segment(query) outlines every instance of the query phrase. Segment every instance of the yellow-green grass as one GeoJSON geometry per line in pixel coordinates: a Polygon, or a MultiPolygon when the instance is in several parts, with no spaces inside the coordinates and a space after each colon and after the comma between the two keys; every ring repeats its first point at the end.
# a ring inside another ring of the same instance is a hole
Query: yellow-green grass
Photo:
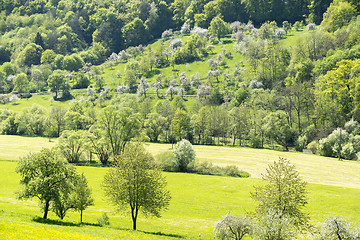
{"type": "MultiPolygon", "coordinates": [[[[294,164],[306,181],[313,183],[331,185],[345,187],[360,188],[360,162],[356,161],[339,161],[334,158],[328,158],[306,153],[288,152],[265,149],[255,149],[242,147],[207,146],[195,145],[194,147],[196,151],[198,161],[208,161],[214,164],[223,165],[235,164],[241,169],[250,173],[253,178],[260,178],[264,172],[268,164],[281,157],[287,158],[294,164]]],[[[56,139],[52,139],[50,143],[48,138],[12,136],[0,135],[0,160],[17,160],[21,157],[25,156],[30,151],[38,151],[43,147],[52,147],[56,143],[56,139]]],[[[171,144],[162,144],[148,143],[144,145],[154,156],[161,152],[171,150],[171,144]]]]}
{"type": "MultiPolygon", "coordinates": [[[[5,226],[0,229],[0,239],[4,231],[13,231],[10,229],[18,229],[18,233],[12,233],[20,239],[27,229],[43,231],[45,239],[52,234],[61,236],[62,232],[72,240],[78,237],[117,239],[143,239],[168,239],[172,237],[179,237],[187,239],[197,239],[201,233],[202,239],[211,239],[213,235],[213,228],[216,221],[230,210],[233,214],[242,214],[248,211],[253,211],[256,203],[250,198],[250,192],[254,190],[253,186],[261,184],[261,180],[254,178],[243,179],[237,178],[213,176],[204,176],[192,174],[176,173],[164,173],[167,178],[168,188],[172,196],[168,211],[164,212],[162,218],[145,218],[142,214],[137,222],[140,233],[131,232],[131,222],[129,214],[121,214],[114,211],[114,207],[107,202],[101,184],[104,175],[108,169],[92,167],[77,167],[78,172],[84,172],[92,189],[96,204],[84,212],[85,225],[78,225],[79,213],[70,212],[62,222],[53,221],[48,224],[35,222],[34,217],[42,217],[35,198],[31,201],[22,201],[16,200],[15,192],[19,187],[19,177],[15,172],[17,162],[1,161],[0,180],[0,220],[5,226]],[[96,226],[97,220],[105,212],[109,215],[111,223],[110,227],[103,228],[96,226]]],[[[309,204],[304,210],[310,214],[312,224],[319,225],[328,215],[341,215],[355,222],[360,220],[359,212],[360,206],[358,199],[360,195],[360,189],[331,186],[319,184],[309,184],[308,188],[309,194],[309,204]]],[[[54,221],[58,218],[51,212],[48,217],[54,221]]]]}

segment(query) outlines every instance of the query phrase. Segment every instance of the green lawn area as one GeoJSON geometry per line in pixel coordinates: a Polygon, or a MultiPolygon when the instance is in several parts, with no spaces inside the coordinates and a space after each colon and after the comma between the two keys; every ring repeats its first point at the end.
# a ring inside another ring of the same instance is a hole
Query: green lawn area
{"type": "MultiPolygon", "coordinates": [[[[108,168],[81,166],[77,167],[79,173],[84,172],[93,191],[95,205],[84,212],[85,225],[79,225],[79,212],[70,212],[61,223],[53,212],[48,216],[52,221],[46,224],[34,221],[34,217],[42,217],[36,198],[30,201],[17,201],[15,193],[19,186],[19,177],[15,172],[17,161],[0,161],[0,239],[36,239],[40,236],[44,239],[50,239],[57,236],[62,239],[169,239],[173,238],[196,239],[213,239],[213,228],[216,221],[230,210],[234,214],[240,214],[254,210],[256,203],[249,197],[254,185],[262,184],[259,178],[269,163],[281,156],[287,158],[297,167],[304,179],[308,181],[309,203],[305,209],[310,215],[312,224],[319,225],[328,215],[341,215],[354,222],[360,222],[360,204],[358,200],[360,195],[359,174],[360,166],[358,162],[344,161],[307,154],[260,149],[208,146],[195,146],[198,161],[209,161],[219,165],[235,164],[252,174],[251,178],[244,179],[215,176],[208,176],[180,173],[165,173],[172,199],[168,210],[164,212],[162,218],[147,218],[141,215],[138,221],[138,232],[132,232],[130,214],[116,212],[114,207],[107,201],[101,186],[102,179],[108,168]],[[107,227],[96,226],[97,220],[105,211],[109,215],[111,225],[107,227]]],[[[43,146],[52,146],[54,141],[49,143],[47,138],[34,138],[14,136],[0,136],[0,160],[14,160],[26,155],[27,151],[38,151],[43,146]]],[[[155,155],[161,151],[171,150],[171,144],[146,144],[146,148],[155,155]]]]}

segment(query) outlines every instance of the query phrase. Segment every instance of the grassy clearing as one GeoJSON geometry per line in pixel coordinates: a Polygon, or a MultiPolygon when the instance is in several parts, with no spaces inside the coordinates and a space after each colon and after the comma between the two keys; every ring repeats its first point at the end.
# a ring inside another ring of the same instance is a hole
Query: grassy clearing
{"type": "MultiPolygon", "coordinates": [[[[214,225],[218,219],[229,211],[235,214],[240,214],[254,210],[255,203],[250,197],[250,192],[254,190],[252,186],[260,184],[261,180],[253,178],[244,179],[214,176],[207,176],[179,173],[165,173],[168,183],[168,188],[171,193],[172,199],[168,211],[164,212],[163,217],[159,219],[155,218],[146,218],[141,214],[138,224],[139,232],[131,232],[131,221],[129,215],[115,212],[113,206],[107,202],[101,187],[102,179],[108,168],[86,167],[77,167],[79,172],[84,172],[92,189],[95,200],[95,205],[89,208],[84,214],[85,225],[78,225],[79,213],[71,212],[67,215],[63,222],[53,221],[58,218],[51,212],[49,218],[54,220],[47,224],[35,222],[32,218],[41,216],[36,200],[30,201],[17,201],[14,193],[19,187],[19,178],[14,171],[17,162],[1,161],[0,180],[0,221],[4,223],[0,230],[0,239],[4,232],[19,229],[12,235],[16,239],[21,239],[25,231],[42,231],[45,239],[49,236],[64,236],[70,239],[86,238],[91,239],[167,239],[174,238],[196,239],[201,235],[203,239],[212,239],[214,225]],[[111,226],[102,228],[96,226],[97,220],[105,211],[109,215],[111,226]]],[[[305,210],[309,212],[313,223],[317,225],[330,215],[341,215],[353,221],[360,222],[358,196],[360,196],[360,189],[331,186],[316,184],[309,184],[309,203],[305,210]]]]}
{"type": "MultiPolygon", "coordinates": [[[[344,161],[307,154],[260,149],[206,146],[195,146],[199,161],[209,161],[219,165],[234,164],[251,173],[252,177],[247,179],[213,176],[207,176],[179,173],[165,173],[172,198],[169,209],[164,213],[162,218],[147,218],[141,215],[138,224],[140,231],[134,233],[131,229],[131,221],[127,212],[123,214],[115,212],[115,208],[108,203],[101,187],[102,179],[108,168],[96,167],[77,167],[79,173],[84,172],[92,189],[95,200],[95,205],[90,207],[84,214],[85,225],[79,225],[79,213],[71,211],[61,223],[53,213],[48,216],[52,220],[45,224],[34,221],[34,217],[42,217],[36,199],[29,201],[17,201],[15,192],[19,187],[19,177],[15,172],[17,161],[0,161],[0,235],[0,239],[8,239],[2,236],[11,236],[11,239],[31,239],[41,235],[45,239],[50,239],[54,236],[66,239],[174,239],[178,238],[195,239],[201,235],[202,239],[213,239],[213,226],[218,219],[229,211],[235,214],[240,214],[254,210],[256,203],[249,197],[254,185],[261,184],[261,180],[257,178],[264,171],[268,164],[280,156],[290,159],[304,177],[310,183],[308,187],[309,195],[309,203],[305,210],[310,213],[312,224],[319,225],[328,215],[341,215],[354,222],[360,222],[359,210],[360,206],[358,199],[360,195],[359,176],[359,162],[344,161]],[[97,227],[97,220],[105,211],[110,217],[110,227],[97,227]]],[[[28,150],[37,151],[43,146],[51,146],[54,142],[49,143],[47,138],[33,138],[14,136],[0,136],[0,159],[7,159],[16,160],[20,156],[25,156],[28,150]]],[[[171,144],[146,144],[146,148],[155,155],[163,151],[171,150],[171,144]]]]}
{"type": "MultiPolygon", "coordinates": [[[[356,161],[339,161],[334,158],[328,158],[306,153],[287,152],[267,149],[255,149],[242,147],[207,146],[195,145],[194,147],[199,161],[206,161],[220,165],[228,165],[232,164],[236,165],[241,169],[250,173],[253,178],[260,178],[262,173],[264,172],[268,164],[281,157],[289,159],[297,168],[306,181],[312,183],[329,185],[354,188],[360,188],[360,162],[356,161]]],[[[43,147],[52,147],[56,143],[56,139],[49,142],[47,138],[34,138],[30,137],[10,136],[0,135],[0,160],[17,160],[21,157],[25,156],[29,151],[38,151],[43,147]]],[[[161,152],[171,150],[171,144],[163,144],[147,143],[146,147],[154,156],[161,152]]]]}

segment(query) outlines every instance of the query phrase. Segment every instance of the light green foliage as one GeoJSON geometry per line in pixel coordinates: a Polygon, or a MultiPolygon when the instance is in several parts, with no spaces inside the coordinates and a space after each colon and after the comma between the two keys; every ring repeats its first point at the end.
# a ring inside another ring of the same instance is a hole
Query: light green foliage
{"type": "Polygon", "coordinates": [[[24,186],[18,193],[18,198],[23,199],[27,199],[35,197],[39,199],[44,212],[43,219],[47,218],[50,202],[56,200],[59,196],[61,189],[67,189],[69,186],[69,180],[75,175],[74,169],[58,158],[56,153],[52,150],[44,149],[37,153],[33,153],[28,155],[20,161],[15,171],[20,174],[21,178],[20,183],[24,186]]]}
{"type": "Polygon", "coordinates": [[[170,128],[171,135],[173,136],[175,140],[179,141],[184,138],[188,138],[191,137],[190,119],[186,112],[185,111],[181,109],[177,109],[171,121],[170,128]]]}
{"type": "Polygon", "coordinates": [[[15,90],[21,93],[26,92],[26,91],[28,88],[28,84],[29,82],[26,74],[24,73],[20,73],[19,76],[18,74],[14,80],[14,90],[15,90]]]}
{"type": "Polygon", "coordinates": [[[124,107],[119,110],[112,106],[107,106],[109,107],[104,108],[99,118],[98,122],[98,126],[102,131],[106,141],[110,143],[111,148],[113,156],[117,156],[124,150],[127,143],[138,133],[140,127],[139,114],[132,114],[132,108],[124,107]]]}
{"type": "Polygon", "coordinates": [[[17,115],[16,120],[17,125],[18,123],[18,128],[17,130],[19,134],[31,136],[43,136],[46,130],[47,126],[48,113],[45,108],[37,104],[33,104],[31,107],[24,109],[21,113],[17,115]]]}
{"type": "MultiPolygon", "coordinates": [[[[297,227],[301,227],[306,225],[308,221],[308,214],[303,211],[303,207],[308,203],[306,186],[307,184],[299,175],[299,173],[289,161],[283,158],[279,158],[279,160],[268,166],[264,175],[265,185],[256,187],[254,192],[251,193],[251,197],[260,203],[257,208],[257,212],[262,216],[271,218],[275,217],[279,220],[288,218],[291,223],[287,222],[286,225],[293,225],[297,227]]],[[[278,224],[282,225],[281,220],[278,224]]],[[[264,222],[261,219],[260,222],[264,222]]],[[[276,239],[275,237],[270,239],[276,239]]],[[[269,219],[270,223],[271,219],[269,219]]]]}
{"type": "Polygon", "coordinates": [[[180,172],[186,172],[190,170],[190,164],[194,164],[196,156],[195,150],[194,150],[192,145],[188,140],[184,139],[183,139],[177,143],[174,147],[173,151],[176,162],[176,166],[180,172]]]}
{"type": "Polygon", "coordinates": [[[71,205],[75,210],[80,211],[80,222],[82,222],[83,218],[83,211],[89,206],[94,205],[94,200],[91,195],[92,195],[91,190],[88,185],[88,182],[83,172],[81,175],[78,175],[74,182],[74,187],[72,192],[70,195],[70,199],[71,205]]]}
{"type": "Polygon", "coordinates": [[[354,7],[347,1],[340,0],[336,0],[330,4],[330,6],[324,14],[324,17],[322,22],[321,25],[324,29],[328,31],[333,32],[342,27],[347,25],[354,16],[356,16],[356,11],[354,7]]]}
{"type": "Polygon", "coordinates": [[[160,217],[160,211],[168,207],[170,199],[170,195],[166,187],[166,182],[161,172],[157,169],[152,157],[140,144],[132,145],[129,144],[119,156],[113,168],[111,168],[104,178],[103,185],[105,191],[110,200],[121,209],[128,209],[130,205],[133,226],[133,230],[136,230],[137,218],[140,210],[142,213],[160,217]]]}
{"type": "Polygon", "coordinates": [[[82,160],[84,151],[88,148],[88,144],[87,139],[88,133],[83,131],[72,131],[66,130],[64,131],[63,131],[58,141],[57,147],[65,159],[70,163],[76,163],[82,160]]]}
{"type": "Polygon", "coordinates": [[[341,129],[342,128],[339,128],[335,130],[326,138],[324,138],[319,140],[319,154],[323,156],[334,157],[339,157],[339,152],[341,151],[343,146],[347,143],[349,139],[349,135],[346,131],[341,129]]]}
{"type": "Polygon", "coordinates": [[[293,130],[288,123],[286,115],[287,114],[283,111],[279,111],[271,113],[265,118],[264,123],[265,121],[264,129],[265,127],[265,133],[273,140],[287,149],[290,146],[295,143],[295,134],[293,130]]]}
{"type": "Polygon", "coordinates": [[[42,48],[42,47],[33,43],[31,43],[27,45],[21,53],[20,56],[20,63],[30,67],[32,65],[36,65],[40,64],[41,57],[43,49],[42,48]]]}
{"type": "Polygon", "coordinates": [[[228,23],[224,22],[221,16],[215,16],[217,17],[213,18],[210,24],[209,31],[210,33],[215,35],[218,39],[220,42],[220,38],[223,37],[231,32],[230,26],[228,23]]]}
{"type": "Polygon", "coordinates": [[[50,49],[47,49],[42,53],[41,58],[41,64],[52,64],[55,59],[57,55],[54,51],[50,49]]]}
{"type": "Polygon", "coordinates": [[[157,142],[158,140],[159,135],[161,135],[164,131],[164,129],[168,128],[168,124],[169,125],[166,118],[157,113],[150,113],[144,124],[144,126],[146,129],[146,133],[152,142],[157,142]]]}
{"type": "Polygon", "coordinates": [[[314,140],[315,141],[310,142],[307,146],[307,150],[308,149],[314,154],[316,154],[319,146],[319,143],[318,142],[314,140]]]}
{"type": "Polygon", "coordinates": [[[55,70],[49,77],[47,81],[49,87],[52,92],[55,92],[55,98],[57,98],[58,94],[59,91],[63,89],[67,85],[65,77],[65,72],[60,70],[55,70]]]}

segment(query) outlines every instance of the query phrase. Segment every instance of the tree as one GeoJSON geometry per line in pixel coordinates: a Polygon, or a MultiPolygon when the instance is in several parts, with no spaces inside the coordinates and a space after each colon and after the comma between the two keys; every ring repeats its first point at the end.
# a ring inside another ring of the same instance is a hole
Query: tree
{"type": "Polygon", "coordinates": [[[330,5],[326,12],[324,13],[324,17],[322,22],[321,23],[322,27],[330,32],[333,32],[342,27],[347,25],[356,14],[356,10],[352,5],[352,4],[347,1],[339,0],[334,0],[330,5]]]}
{"type": "Polygon", "coordinates": [[[306,187],[307,183],[299,177],[299,173],[289,161],[283,158],[279,158],[279,160],[268,166],[265,173],[262,178],[266,183],[265,185],[256,187],[254,192],[251,193],[251,197],[260,203],[257,207],[258,214],[266,214],[272,211],[278,215],[292,219],[295,226],[300,227],[306,225],[308,220],[308,215],[301,210],[307,203],[307,194],[306,187]]]}
{"type": "Polygon", "coordinates": [[[214,231],[217,238],[222,240],[227,239],[241,240],[246,234],[250,234],[251,231],[253,227],[252,226],[250,219],[246,216],[242,216],[238,217],[239,216],[231,215],[230,212],[227,214],[221,219],[216,223],[214,231]]]}
{"type": "Polygon", "coordinates": [[[133,228],[135,231],[137,226],[136,224],[139,211],[141,211],[145,214],[161,217],[160,211],[168,207],[170,199],[170,195],[166,188],[166,182],[160,171],[156,166],[152,157],[141,144],[129,144],[119,156],[118,156],[113,168],[111,168],[104,178],[103,184],[106,194],[113,203],[121,209],[124,209],[130,207],[133,224],[133,228]]]}
{"type": "Polygon", "coordinates": [[[159,114],[157,113],[151,113],[148,115],[148,119],[145,120],[144,126],[146,129],[146,133],[152,142],[157,142],[158,140],[159,135],[162,133],[167,123],[167,119],[159,114]]]}
{"type": "Polygon", "coordinates": [[[193,163],[195,160],[196,154],[191,143],[187,140],[185,139],[180,140],[175,146],[173,151],[176,162],[176,164],[180,172],[187,172],[189,169],[189,164],[193,163]]]}
{"type": "Polygon", "coordinates": [[[138,96],[140,96],[140,98],[143,94],[146,99],[146,94],[149,88],[150,88],[150,84],[148,82],[145,77],[142,77],[140,80],[140,82],[138,86],[137,91],[138,96]]]}
{"type": "Polygon", "coordinates": [[[55,137],[59,137],[61,132],[63,129],[65,125],[65,115],[67,111],[67,110],[61,107],[55,106],[51,106],[50,115],[50,122],[51,122],[49,127],[55,127],[55,133],[56,131],[55,137]]]}
{"type": "Polygon", "coordinates": [[[295,141],[295,133],[294,131],[289,124],[284,111],[278,110],[280,111],[272,112],[267,117],[266,115],[264,129],[265,127],[265,132],[271,140],[273,140],[277,143],[283,146],[287,151],[289,146],[293,145],[295,141]]]}
{"type": "Polygon", "coordinates": [[[209,32],[215,35],[218,39],[220,42],[220,38],[225,36],[225,35],[230,33],[231,31],[229,24],[223,21],[222,17],[219,15],[212,19],[211,24],[210,22],[209,32]]]}
{"type": "Polygon", "coordinates": [[[84,150],[87,148],[87,132],[80,131],[66,130],[64,131],[63,131],[58,141],[58,143],[57,147],[59,148],[60,152],[69,163],[76,163],[80,161],[83,155],[84,150]]]}
{"type": "Polygon", "coordinates": [[[57,98],[58,94],[58,93],[63,87],[66,83],[65,76],[65,72],[60,70],[55,70],[49,77],[47,81],[49,87],[52,92],[55,92],[55,98],[57,98]]]}
{"type": "Polygon", "coordinates": [[[124,107],[119,110],[112,106],[108,106],[103,110],[99,120],[99,127],[103,132],[106,141],[110,143],[111,148],[113,156],[120,154],[125,148],[126,144],[137,134],[140,127],[139,114],[132,114],[132,108],[124,107]]]}
{"type": "Polygon", "coordinates": [[[69,180],[74,176],[75,172],[74,168],[66,163],[65,161],[59,159],[56,153],[52,150],[44,149],[37,153],[29,153],[26,157],[21,159],[15,171],[20,174],[21,178],[20,182],[24,187],[18,193],[18,199],[29,199],[35,197],[39,199],[44,212],[43,218],[47,219],[49,209],[51,201],[55,200],[58,196],[60,188],[63,188],[69,184],[69,180]]]}
{"type": "Polygon", "coordinates": [[[132,46],[136,46],[140,44],[146,43],[147,42],[149,38],[149,34],[145,27],[145,26],[142,20],[138,18],[135,18],[134,20],[126,25],[122,28],[122,32],[124,37],[126,46],[128,47],[132,46]]]}
{"type": "Polygon", "coordinates": [[[26,91],[28,88],[28,79],[26,74],[25,73],[21,73],[15,77],[14,82],[14,90],[15,90],[21,93],[26,91]]]}
{"type": "Polygon", "coordinates": [[[89,206],[94,205],[94,200],[91,196],[91,189],[88,187],[88,183],[86,178],[84,174],[80,174],[76,179],[74,183],[74,189],[71,195],[70,194],[70,199],[71,205],[75,210],[80,211],[80,221],[82,224],[83,215],[83,211],[89,206]]]}
{"type": "Polygon", "coordinates": [[[175,139],[179,141],[184,138],[191,138],[191,132],[190,119],[188,115],[185,111],[181,109],[177,109],[171,121],[170,127],[170,131],[172,135],[175,139]]]}
{"type": "Polygon", "coordinates": [[[328,217],[323,225],[321,233],[321,237],[318,239],[325,240],[330,240],[338,239],[336,240],[351,239],[359,239],[354,237],[352,237],[353,233],[351,228],[350,223],[341,217],[335,216],[330,216],[332,217],[328,217]]]}
{"type": "Polygon", "coordinates": [[[41,57],[43,49],[42,48],[42,47],[33,43],[30,43],[25,47],[20,56],[20,59],[21,63],[27,66],[36,65],[40,64],[41,57]]]}

